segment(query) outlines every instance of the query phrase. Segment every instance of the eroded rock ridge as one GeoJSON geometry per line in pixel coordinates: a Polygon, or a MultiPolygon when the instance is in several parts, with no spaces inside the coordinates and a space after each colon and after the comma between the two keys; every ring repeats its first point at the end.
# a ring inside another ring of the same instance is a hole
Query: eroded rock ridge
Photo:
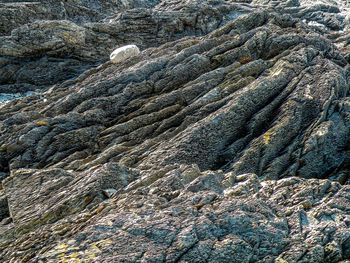
{"type": "Polygon", "coordinates": [[[0,259],[5,262],[350,262],[350,167],[349,24],[347,1],[222,1],[160,1],[68,1],[25,2],[1,1],[0,6],[0,92],[13,93],[35,90],[37,94],[0,105],[0,259]],[[135,44],[142,50],[139,55],[117,64],[108,61],[111,50],[127,44],[135,44]],[[13,9],[20,10],[21,15],[14,17],[13,9]]]}

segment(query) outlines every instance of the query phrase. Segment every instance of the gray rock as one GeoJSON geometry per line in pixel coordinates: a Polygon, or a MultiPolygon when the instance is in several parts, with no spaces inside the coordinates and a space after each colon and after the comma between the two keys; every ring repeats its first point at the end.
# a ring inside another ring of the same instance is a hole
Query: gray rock
{"type": "Polygon", "coordinates": [[[6,218],[10,215],[9,213],[9,209],[8,204],[7,197],[2,189],[1,191],[0,189],[0,221],[6,218]]]}
{"type": "Polygon", "coordinates": [[[12,218],[8,217],[6,218],[4,218],[0,223],[0,224],[5,225],[7,225],[11,223],[12,222],[12,218]]]}
{"type": "Polygon", "coordinates": [[[40,89],[32,95],[0,105],[0,217],[5,223],[0,224],[0,259],[5,262],[59,262],[64,261],[115,262],[347,262],[350,258],[350,166],[349,139],[350,117],[349,82],[349,43],[347,7],[339,1],[236,1],[116,1],[74,1],[62,3],[4,2],[0,5],[1,22],[9,25],[9,31],[0,26],[0,92],[9,93],[40,89]],[[114,64],[106,61],[111,51],[124,44],[136,44],[142,48],[139,56],[114,64]],[[18,19],[10,20],[13,6],[22,12],[18,19]],[[43,20],[40,12],[56,14],[43,20]],[[37,10],[36,15],[29,15],[29,10],[37,10]]]}
{"type": "Polygon", "coordinates": [[[35,89],[44,89],[53,84],[61,83],[65,80],[73,79],[88,69],[96,66],[108,60],[109,54],[116,48],[128,44],[136,44],[142,48],[155,46],[187,36],[207,34],[233,18],[247,12],[248,8],[232,3],[222,3],[218,5],[209,1],[200,5],[196,3],[173,3],[165,6],[157,1],[141,1],[137,0],[117,1],[80,1],[71,0],[63,2],[51,1],[44,2],[4,3],[0,5],[0,92],[22,92],[35,89]],[[20,10],[20,15],[15,15],[15,10],[20,10]]]}

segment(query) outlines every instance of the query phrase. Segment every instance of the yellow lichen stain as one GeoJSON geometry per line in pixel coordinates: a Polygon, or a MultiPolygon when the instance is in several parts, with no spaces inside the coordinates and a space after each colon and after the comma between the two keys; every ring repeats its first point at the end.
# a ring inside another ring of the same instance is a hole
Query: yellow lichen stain
{"type": "Polygon", "coordinates": [[[79,44],[79,38],[76,36],[79,36],[79,33],[77,32],[62,32],[61,37],[66,43],[71,44],[79,44]]]}
{"type": "Polygon", "coordinates": [[[240,65],[241,64],[246,64],[252,61],[252,57],[247,55],[245,56],[243,56],[239,58],[240,65]]]}
{"type": "Polygon", "coordinates": [[[56,249],[60,250],[64,250],[65,251],[68,247],[68,245],[64,243],[60,243],[62,244],[57,245],[56,249]]]}
{"type": "Polygon", "coordinates": [[[342,219],[340,216],[336,216],[335,218],[335,222],[339,223],[340,221],[341,223],[342,219]]]}
{"type": "Polygon", "coordinates": [[[71,254],[68,256],[69,261],[68,259],[69,263],[78,263],[82,262],[80,258],[78,257],[80,256],[79,253],[75,252],[71,254]]]}
{"type": "Polygon", "coordinates": [[[272,133],[271,131],[267,131],[263,136],[264,145],[265,143],[266,145],[270,143],[271,141],[272,133]]]}
{"type": "Polygon", "coordinates": [[[3,145],[1,146],[0,147],[0,152],[7,152],[7,147],[3,145]]]}
{"type": "Polygon", "coordinates": [[[103,249],[107,247],[112,245],[112,240],[106,239],[92,243],[84,250],[76,246],[71,246],[73,244],[72,240],[69,241],[70,245],[63,243],[57,245],[53,251],[56,255],[57,262],[65,263],[69,263],[92,262],[97,262],[98,257],[97,255],[101,253],[103,249]]]}
{"type": "Polygon", "coordinates": [[[337,247],[335,247],[335,245],[331,243],[327,244],[324,248],[324,249],[327,254],[333,253],[337,251],[337,247]]]}
{"type": "Polygon", "coordinates": [[[61,255],[60,253],[61,263],[68,263],[66,259],[66,257],[64,253],[62,253],[61,255]]]}
{"type": "Polygon", "coordinates": [[[48,126],[48,122],[43,120],[39,120],[41,121],[37,121],[35,124],[38,126],[48,126]]]}
{"type": "Polygon", "coordinates": [[[280,257],[279,257],[276,259],[276,263],[290,263],[288,261],[280,257]]]}

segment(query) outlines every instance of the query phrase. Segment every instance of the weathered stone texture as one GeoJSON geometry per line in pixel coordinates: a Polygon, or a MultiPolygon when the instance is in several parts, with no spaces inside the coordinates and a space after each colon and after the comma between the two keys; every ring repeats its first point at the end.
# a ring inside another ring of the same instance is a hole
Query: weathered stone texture
{"type": "Polygon", "coordinates": [[[306,262],[350,262],[350,155],[349,42],[347,8],[343,2],[316,1],[176,1],[136,1],[67,1],[60,6],[55,2],[1,2],[0,7],[0,22],[0,92],[14,92],[41,89],[35,95],[0,104],[0,262],[306,262]],[[135,44],[141,48],[141,54],[116,64],[107,61],[112,50],[127,44],[135,44]],[[19,6],[23,13],[17,20],[8,21],[13,5],[19,6]],[[14,27],[6,32],[1,23],[14,27]],[[40,10],[47,15],[43,21],[40,10]]]}

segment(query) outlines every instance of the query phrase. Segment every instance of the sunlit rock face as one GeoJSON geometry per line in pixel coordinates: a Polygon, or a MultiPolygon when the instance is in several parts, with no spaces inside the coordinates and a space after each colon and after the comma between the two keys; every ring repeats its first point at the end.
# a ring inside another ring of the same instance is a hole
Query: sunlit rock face
{"type": "Polygon", "coordinates": [[[110,5],[105,1],[70,1],[59,4],[33,2],[1,3],[0,12],[9,12],[13,6],[20,8],[23,20],[0,19],[4,25],[12,21],[13,30],[0,36],[0,94],[10,100],[0,105],[0,262],[326,262],[348,262],[350,258],[350,154],[349,42],[347,7],[346,2],[316,1],[178,1],[164,0],[160,1],[118,1],[110,5]],[[140,51],[135,56],[112,63],[109,56],[116,49],[131,44],[136,45],[140,51]],[[46,10],[66,10],[53,18],[48,15],[44,20],[24,11],[33,7],[46,10]],[[29,91],[34,93],[18,98],[29,91]]]}
{"type": "Polygon", "coordinates": [[[137,56],[140,52],[139,48],[135,45],[128,45],[118,48],[111,53],[110,57],[110,61],[115,64],[122,62],[130,58],[137,56]]]}

